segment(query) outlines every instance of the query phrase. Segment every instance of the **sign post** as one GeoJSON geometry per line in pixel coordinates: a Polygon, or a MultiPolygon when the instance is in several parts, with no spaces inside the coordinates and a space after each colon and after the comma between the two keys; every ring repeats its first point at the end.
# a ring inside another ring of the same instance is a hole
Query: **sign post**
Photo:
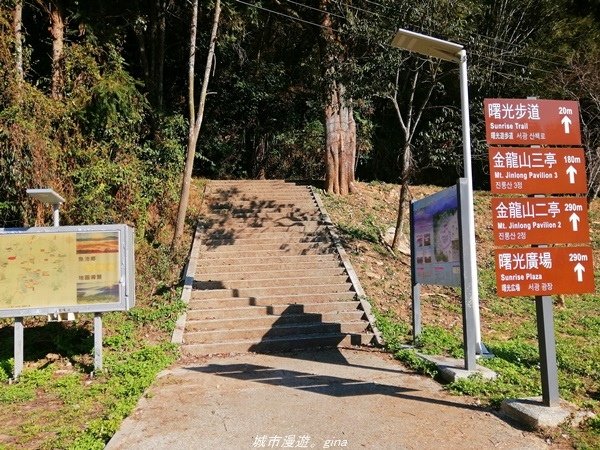
{"type": "Polygon", "coordinates": [[[133,229],[125,225],[97,225],[93,226],[73,226],[0,229],[0,254],[6,255],[1,272],[0,289],[5,295],[0,298],[0,318],[15,317],[15,361],[14,378],[18,378],[23,368],[23,338],[22,317],[40,315],[67,315],[77,313],[94,313],[95,369],[102,369],[102,313],[108,311],[127,311],[135,304],[135,280],[134,239],[133,229]]]}
{"type": "MultiPolygon", "coordinates": [[[[557,406],[560,400],[558,386],[556,351],[551,295],[594,292],[594,282],[592,250],[589,246],[548,247],[544,244],[589,244],[590,236],[586,200],[579,197],[535,197],[522,198],[493,198],[492,205],[495,245],[500,246],[533,245],[527,248],[504,248],[495,250],[497,293],[502,297],[535,295],[542,390],[543,406],[557,406]]],[[[526,99],[485,99],[484,104],[487,143],[491,145],[489,152],[491,191],[497,194],[584,194],[587,190],[584,150],[576,146],[581,145],[578,103],[573,101],[526,99]],[[539,145],[570,146],[567,148],[543,147],[539,145]],[[526,145],[531,147],[515,147],[519,145],[526,145]]]]}
{"type": "Polygon", "coordinates": [[[399,28],[390,44],[394,47],[404,49],[427,56],[457,63],[459,67],[459,76],[463,146],[463,162],[464,176],[467,180],[466,193],[465,191],[466,203],[464,226],[466,231],[465,244],[470,246],[470,250],[467,255],[468,259],[464,261],[465,276],[469,281],[462,287],[466,292],[469,303],[473,305],[475,328],[474,336],[476,344],[477,354],[490,356],[482,341],[480,328],[479,295],[477,272],[475,240],[475,225],[473,200],[472,165],[468,87],[467,54],[463,45],[399,28]]]}
{"type": "Polygon", "coordinates": [[[412,202],[410,211],[411,235],[411,265],[413,316],[413,339],[417,339],[421,332],[420,287],[423,284],[461,287],[464,356],[465,370],[476,371],[476,333],[475,306],[469,294],[470,273],[466,269],[471,256],[471,246],[469,245],[468,212],[470,202],[468,194],[468,180],[462,177],[456,185],[420,200],[412,202]]]}

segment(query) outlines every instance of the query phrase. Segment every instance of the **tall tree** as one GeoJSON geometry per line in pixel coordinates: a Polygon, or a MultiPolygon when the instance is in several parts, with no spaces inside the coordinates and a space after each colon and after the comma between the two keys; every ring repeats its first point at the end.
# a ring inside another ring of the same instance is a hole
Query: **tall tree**
{"type": "Polygon", "coordinates": [[[214,59],[221,9],[221,0],[216,0],[214,10],[212,28],[201,91],[197,110],[196,112],[194,88],[196,46],[198,11],[198,0],[194,0],[192,7],[192,13],[190,37],[190,50],[188,64],[188,102],[189,126],[187,146],[186,161],[183,177],[175,231],[172,246],[176,246],[183,235],[186,214],[189,201],[190,188],[194,162],[197,143],[203,120],[207,92],[214,59]]]}
{"type": "Polygon", "coordinates": [[[38,3],[47,14],[50,24],[49,29],[52,41],[51,95],[53,99],[62,99],[64,92],[64,50],[65,20],[65,14],[64,5],[62,0],[51,0],[47,2],[42,0],[38,0],[38,3]]]}
{"type": "Polygon", "coordinates": [[[23,56],[23,41],[22,26],[23,4],[23,0],[16,0],[13,15],[14,46],[15,48],[15,69],[19,89],[24,79],[23,56]]]}
{"type": "Polygon", "coordinates": [[[159,110],[163,109],[164,103],[164,75],[166,32],[167,26],[166,18],[168,9],[171,5],[172,0],[138,0],[134,3],[136,10],[133,19],[133,28],[138,44],[139,54],[144,80],[152,105],[159,110]]]}
{"type": "Polygon", "coordinates": [[[405,221],[405,206],[407,202],[409,185],[409,181],[415,170],[412,152],[413,142],[422,117],[436,85],[439,72],[439,61],[435,62],[431,60],[424,61],[416,60],[415,66],[410,76],[410,81],[406,85],[405,93],[401,89],[400,82],[401,64],[396,69],[396,77],[392,89],[386,96],[393,104],[403,137],[403,141],[400,152],[402,164],[401,168],[399,201],[396,228],[392,244],[392,249],[398,249],[405,221]],[[423,92],[417,97],[419,82],[425,85],[423,92]],[[427,78],[423,81],[419,78],[427,78]]]}
{"type": "Polygon", "coordinates": [[[321,0],[321,9],[324,11],[321,24],[321,43],[324,73],[324,77],[326,81],[326,101],[324,109],[326,136],[325,163],[326,168],[325,183],[326,191],[330,193],[345,195],[356,190],[354,183],[355,179],[356,137],[356,124],[351,100],[348,96],[340,71],[340,65],[344,62],[346,49],[339,35],[334,29],[334,22],[329,10],[331,6],[331,0],[321,0]]]}

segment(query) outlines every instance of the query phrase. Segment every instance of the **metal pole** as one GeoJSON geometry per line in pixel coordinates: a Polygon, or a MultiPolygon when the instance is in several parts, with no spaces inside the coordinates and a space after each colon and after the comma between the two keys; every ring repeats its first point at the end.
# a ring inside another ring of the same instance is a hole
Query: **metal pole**
{"type": "Polygon", "coordinates": [[[473,196],[473,183],[471,157],[471,147],[467,67],[467,55],[464,49],[458,53],[459,59],[460,85],[463,138],[463,146],[464,176],[467,180],[466,199],[468,206],[466,213],[467,219],[465,228],[468,239],[467,245],[464,246],[467,248],[467,258],[464,262],[465,278],[465,285],[463,290],[467,304],[467,309],[472,311],[474,327],[475,327],[475,338],[476,352],[481,355],[488,352],[481,340],[478,284],[475,239],[474,205],[473,196]]]}
{"type": "Polygon", "coordinates": [[[102,371],[102,350],[103,340],[102,317],[102,313],[95,313],[94,318],[94,367],[95,371],[102,371]]]}
{"type": "Polygon", "coordinates": [[[21,373],[23,369],[24,355],[23,349],[24,345],[24,334],[23,317],[15,317],[14,328],[14,367],[13,376],[16,381],[21,373]]]}
{"type": "Polygon", "coordinates": [[[53,226],[55,227],[59,227],[59,221],[60,223],[59,216],[59,210],[60,204],[58,203],[52,205],[53,211],[53,226]]]}
{"type": "Polygon", "coordinates": [[[540,366],[542,389],[542,399],[544,405],[550,407],[559,405],[560,399],[558,385],[558,373],[556,357],[555,335],[554,330],[552,307],[552,298],[549,296],[538,296],[535,298],[536,306],[536,317],[540,358],[540,366]]]}
{"type": "Polygon", "coordinates": [[[413,344],[415,344],[418,337],[421,333],[421,313],[420,290],[420,285],[416,279],[416,254],[415,241],[414,218],[414,201],[411,201],[410,206],[410,237],[411,259],[411,274],[412,296],[412,318],[413,340],[413,344]]]}
{"type": "Polygon", "coordinates": [[[469,282],[467,276],[465,260],[469,258],[470,249],[466,242],[468,239],[467,230],[465,226],[467,216],[466,212],[470,209],[470,204],[467,200],[467,194],[469,182],[466,178],[460,178],[457,183],[457,190],[459,209],[459,214],[458,218],[459,222],[460,257],[461,265],[461,295],[463,327],[463,338],[465,369],[469,371],[476,371],[476,350],[474,313],[473,308],[473,303],[468,301],[466,286],[469,282]]]}

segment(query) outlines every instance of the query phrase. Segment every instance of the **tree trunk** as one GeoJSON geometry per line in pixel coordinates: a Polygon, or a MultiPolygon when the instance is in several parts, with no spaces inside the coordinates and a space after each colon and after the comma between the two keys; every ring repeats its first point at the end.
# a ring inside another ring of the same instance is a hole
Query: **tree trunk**
{"type": "Polygon", "coordinates": [[[266,179],[266,175],[265,164],[268,142],[268,136],[264,134],[259,137],[258,142],[255,146],[254,156],[253,173],[253,177],[256,179],[266,179]]]}
{"type": "Polygon", "coordinates": [[[52,37],[52,64],[51,87],[51,97],[56,100],[62,99],[64,86],[63,60],[64,52],[64,33],[65,29],[64,16],[64,11],[59,1],[54,1],[49,4],[48,9],[51,24],[49,30],[52,37]]]}
{"type": "Polygon", "coordinates": [[[160,111],[163,108],[164,72],[165,48],[166,28],[166,10],[167,6],[165,1],[159,0],[157,5],[158,9],[158,42],[156,54],[156,73],[155,77],[156,97],[156,106],[160,111]]]}
{"type": "Polygon", "coordinates": [[[133,6],[138,14],[137,20],[133,20],[133,31],[138,43],[140,64],[142,68],[145,86],[152,106],[157,110],[161,110],[164,105],[164,72],[166,29],[166,17],[168,4],[168,0],[151,0],[143,2],[135,1],[133,6]]]}
{"type": "MultiPolygon", "coordinates": [[[[356,153],[356,127],[351,102],[347,99],[345,87],[341,82],[335,81],[336,67],[344,58],[343,51],[344,46],[339,37],[333,30],[333,23],[331,14],[325,12],[322,19],[321,48],[325,78],[330,80],[328,86],[327,99],[324,110],[325,116],[326,139],[325,160],[326,171],[325,186],[328,193],[344,195],[355,191],[354,181],[355,177],[354,173],[356,153]]],[[[321,0],[321,10],[328,11],[330,0],[321,0]]]]}
{"type": "Polygon", "coordinates": [[[410,83],[408,99],[405,109],[405,113],[402,112],[399,102],[400,74],[400,65],[397,69],[394,87],[392,93],[388,97],[391,101],[394,107],[401,130],[404,136],[404,144],[402,150],[402,169],[400,179],[401,186],[400,191],[396,228],[392,244],[392,249],[398,250],[399,245],[405,221],[405,210],[404,206],[406,202],[409,190],[409,181],[412,174],[414,162],[412,155],[412,141],[416,130],[426,106],[428,103],[434,88],[439,65],[439,61],[430,65],[432,76],[431,84],[419,106],[415,104],[415,99],[419,76],[421,70],[423,66],[421,63],[416,67],[410,83]]]}
{"type": "Polygon", "coordinates": [[[353,115],[353,108],[345,101],[345,89],[342,83],[331,82],[329,100],[325,108],[326,142],[326,178],[325,183],[327,192],[336,194],[345,195],[356,190],[353,184],[355,178],[354,174],[356,151],[356,125],[353,115]]]}
{"type": "Polygon", "coordinates": [[[174,247],[178,244],[183,234],[187,209],[189,202],[189,198],[194,159],[196,147],[202,123],[207,93],[208,85],[214,59],[219,20],[221,11],[221,0],[216,0],[210,41],[205,68],[203,81],[197,113],[195,112],[194,103],[194,73],[196,45],[198,7],[199,0],[194,0],[192,7],[192,17],[190,39],[190,48],[188,69],[188,75],[190,83],[188,87],[190,114],[187,152],[186,161],[177,216],[177,220],[172,245],[174,247]]]}
{"type": "Polygon", "coordinates": [[[15,46],[15,69],[18,86],[20,88],[24,79],[23,56],[22,24],[23,0],[17,0],[15,6],[13,17],[13,26],[15,46]]]}
{"type": "Polygon", "coordinates": [[[411,146],[409,143],[405,143],[403,150],[403,164],[401,176],[401,184],[399,196],[399,202],[396,229],[392,243],[392,250],[398,250],[401,236],[403,231],[405,220],[405,203],[406,205],[409,189],[409,181],[412,170],[412,155],[411,146]]]}

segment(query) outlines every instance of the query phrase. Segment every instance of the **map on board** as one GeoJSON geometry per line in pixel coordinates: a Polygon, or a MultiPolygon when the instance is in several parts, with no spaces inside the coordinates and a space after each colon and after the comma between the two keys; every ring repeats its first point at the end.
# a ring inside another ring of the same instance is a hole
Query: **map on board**
{"type": "Polygon", "coordinates": [[[119,283],[120,277],[118,232],[76,232],[0,234],[0,309],[37,308],[74,305],[119,302],[119,283]]]}
{"type": "Polygon", "coordinates": [[[413,203],[413,237],[413,247],[415,253],[412,257],[415,268],[416,283],[451,286],[460,286],[460,242],[458,194],[456,186],[453,186],[413,203]]]}
{"type": "Polygon", "coordinates": [[[441,212],[433,216],[434,251],[436,261],[441,262],[455,262],[460,260],[460,254],[458,220],[458,209],[453,208],[441,212]]]}

